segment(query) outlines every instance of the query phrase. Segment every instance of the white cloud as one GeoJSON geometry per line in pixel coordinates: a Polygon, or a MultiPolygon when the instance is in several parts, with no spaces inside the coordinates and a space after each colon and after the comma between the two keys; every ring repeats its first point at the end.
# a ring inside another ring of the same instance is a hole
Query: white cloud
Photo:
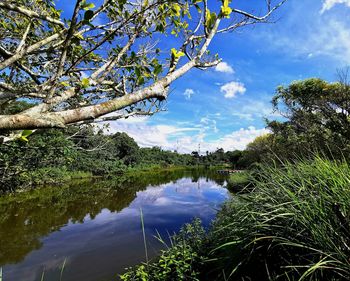
{"type": "Polygon", "coordinates": [[[237,93],[242,94],[244,94],[246,91],[245,85],[243,83],[234,81],[224,84],[225,85],[221,86],[220,91],[223,93],[225,93],[224,97],[227,98],[231,98],[235,97],[237,93]]]}
{"type": "Polygon", "coordinates": [[[205,116],[200,119],[200,122],[202,126],[202,132],[204,133],[205,130],[211,130],[215,133],[218,133],[217,122],[215,119],[208,117],[210,116],[205,116]]]}
{"type": "Polygon", "coordinates": [[[241,119],[243,119],[249,121],[254,121],[253,114],[249,113],[242,113],[238,112],[236,113],[232,113],[233,116],[236,116],[240,118],[241,119]]]}
{"type": "Polygon", "coordinates": [[[240,112],[236,112],[236,113],[247,114],[261,118],[264,117],[281,117],[281,116],[278,112],[274,112],[272,106],[273,105],[269,102],[262,101],[250,99],[244,102],[246,103],[240,108],[240,112]]]}
{"type": "Polygon", "coordinates": [[[215,67],[215,71],[220,72],[231,74],[235,73],[234,72],[233,68],[227,63],[225,62],[221,62],[215,67]]]}
{"type": "Polygon", "coordinates": [[[300,34],[299,38],[295,38],[288,40],[292,45],[288,45],[291,47],[298,53],[302,53],[309,58],[319,56],[325,56],[336,59],[341,62],[350,63],[350,28],[344,23],[335,19],[331,19],[326,23],[321,23],[311,28],[303,34],[300,34]]]}
{"type": "Polygon", "coordinates": [[[151,125],[146,123],[136,122],[132,123],[121,120],[115,122],[111,122],[109,133],[120,132],[125,132],[133,138],[142,147],[149,147],[158,146],[167,150],[176,150],[181,153],[189,153],[198,150],[198,145],[201,144],[201,152],[205,154],[205,151],[214,151],[218,148],[223,148],[226,150],[244,149],[248,143],[252,141],[258,136],[268,133],[268,130],[264,129],[257,129],[254,127],[242,128],[220,137],[215,140],[209,141],[204,139],[209,135],[215,135],[219,132],[216,127],[216,121],[205,117],[200,120],[197,127],[180,127],[172,125],[151,125]]]}
{"type": "Polygon", "coordinates": [[[324,12],[331,9],[332,8],[337,4],[344,4],[348,6],[349,8],[350,6],[350,0],[324,0],[323,5],[321,11],[321,13],[325,13],[324,12]]]}
{"type": "MultiPolygon", "coordinates": [[[[340,68],[350,64],[350,23],[344,15],[345,11],[339,11],[336,13],[327,13],[319,16],[320,6],[314,3],[317,1],[309,0],[302,5],[299,3],[290,1],[290,12],[283,20],[283,24],[277,26],[254,34],[259,42],[266,40],[270,46],[279,52],[283,52],[288,57],[293,57],[299,59],[314,59],[315,61],[323,58],[327,60],[327,68],[340,68]],[[333,62],[331,66],[329,60],[333,62]],[[302,16],[303,20],[299,21],[302,16]]],[[[340,1],[324,1],[324,9],[333,6],[340,1]]],[[[350,3],[350,0],[346,0],[345,4],[350,3]]]]}
{"type": "MultiPolygon", "coordinates": [[[[119,120],[114,122],[110,122],[110,127],[108,131],[110,133],[121,132],[125,132],[130,136],[142,147],[151,147],[158,146],[168,150],[173,150],[177,149],[180,145],[185,148],[191,144],[191,141],[186,139],[189,135],[197,133],[202,129],[193,127],[180,127],[169,125],[150,125],[145,122],[129,122],[125,120],[119,120]],[[178,140],[180,140],[185,143],[180,144],[178,140]]],[[[186,149],[181,152],[188,152],[186,149]]]]}
{"type": "Polygon", "coordinates": [[[189,88],[185,90],[184,95],[186,100],[190,100],[193,94],[195,93],[193,89],[189,89],[189,88]]]}
{"type": "Polygon", "coordinates": [[[203,144],[203,150],[213,151],[218,148],[222,148],[226,151],[238,149],[241,150],[245,149],[248,143],[252,142],[256,137],[269,133],[269,130],[265,129],[257,129],[252,126],[245,129],[243,127],[239,130],[226,135],[213,142],[208,142],[203,144]]]}

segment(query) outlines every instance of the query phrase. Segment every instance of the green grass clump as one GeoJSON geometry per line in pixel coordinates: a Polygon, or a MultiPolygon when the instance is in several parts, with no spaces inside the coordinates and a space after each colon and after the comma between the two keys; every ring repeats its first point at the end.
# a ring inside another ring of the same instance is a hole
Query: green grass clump
{"type": "Polygon", "coordinates": [[[127,272],[120,276],[121,280],[126,281],[146,281],[150,280],[155,281],[183,281],[188,280],[199,281],[199,266],[203,264],[204,257],[199,255],[200,250],[199,248],[202,243],[203,238],[205,234],[204,229],[202,228],[200,220],[196,219],[192,224],[185,224],[177,235],[170,238],[170,245],[167,245],[165,241],[159,236],[157,238],[160,242],[164,244],[167,249],[162,251],[158,259],[152,262],[148,262],[140,265],[134,268],[129,268],[127,272]]]}
{"type": "Polygon", "coordinates": [[[209,276],[218,280],[239,280],[350,280],[350,168],[347,163],[335,162],[318,158],[313,161],[306,161],[295,164],[287,163],[282,168],[268,167],[263,167],[259,174],[259,180],[254,181],[255,191],[236,197],[227,203],[219,214],[209,235],[210,257],[216,260],[211,265],[213,269],[209,276]]]}
{"type": "Polygon", "coordinates": [[[252,177],[249,171],[243,171],[241,172],[236,172],[230,175],[228,179],[228,188],[233,191],[235,191],[233,192],[245,190],[243,189],[250,187],[252,182],[252,177]]]}

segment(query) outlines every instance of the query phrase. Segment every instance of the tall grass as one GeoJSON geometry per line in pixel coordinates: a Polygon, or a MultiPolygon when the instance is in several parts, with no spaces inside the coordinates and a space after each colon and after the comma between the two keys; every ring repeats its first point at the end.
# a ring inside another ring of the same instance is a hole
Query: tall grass
{"type": "Polygon", "coordinates": [[[296,164],[288,163],[281,168],[269,167],[263,167],[259,174],[259,178],[254,183],[255,188],[253,192],[236,197],[225,205],[223,209],[219,214],[209,235],[210,257],[213,261],[210,276],[218,280],[230,279],[255,280],[350,280],[350,168],[347,163],[324,160],[317,158],[312,161],[304,161],[296,164]]]}

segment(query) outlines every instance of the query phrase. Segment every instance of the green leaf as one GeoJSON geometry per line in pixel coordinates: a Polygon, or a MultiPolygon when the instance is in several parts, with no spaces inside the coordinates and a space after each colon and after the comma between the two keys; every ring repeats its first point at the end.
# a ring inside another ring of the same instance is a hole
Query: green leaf
{"type": "Polygon", "coordinates": [[[154,71],[153,72],[155,76],[159,75],[162,71],[162,65],[158,64],[160,65],[156,65],[154,68],[154,71]]]}
{"type": "Polygon", "coordinates": [[[24,130],[23,129],[22,136],[27,137],[33,133],[33,131],[31,130],[24,130]]]}
{"type": "Polygon", "coordinates": [[[221,6],[221,16],[224,17],[229,18],[231,13],[232,13],[232,9],[228,6],[229,4],[229,0],[224,0],[223,2],[223,6],[221,6]]]}
{"type": "Polygon", "coordinates": [[[91,10],[87,10],[84,14],[84,20],[88,21],[94,16],[94,12],[91,10]]]}
{"type": "Polygon", "coordinates": [[[81,35],[83,34],[78,33],[77,32],[74,36],[79,39],[82,40],[85,38],[81,35]]]}
{"type": "Polygon", "coordinates": [[[198,4],[194,4],[195,8],[196,8],[198,13],[202,13],[202,11],[199,5],[198,4]]]}
{"type": "Polygon", "coordinates": [[[141,75],[141,71],[139,67],[136,67],[135,69],[135,73],[138,79],[141,75]]]}
{"type": "Polygon", "coordinates": [[[151,77],[151,73],[152,73],[149,68],[145,66],[144,68],[143,66],[143,75],[148,78],[151,77]]]}
{"type": "Polygon", "coordinates": [[[84,3],[80,6],[85,10],[93,9],[95,6],[95,4],[93,3],[84,3]]]}
{"type": "Polygon", "coordinates": [[[211,28],[212,28],[217,18],[216,14],[214,13],[216,12],[212,12],[212,14],[208,8],[206,11],[206,24],[205,22],[206,27],[210,29],[211,28]]]}
{"type": "Polygon", "coordinates": [[[173,3],[172,10],[174,12],[175,16],[180,17],[181,6],[179,4],[175,3],[174,5],[173,3]]]}
{"type": "Polygon", "coordinates": [[[81,82],[82,87],[85,89],[89,87],[90,83],[88,78],[83,78],[81,82]]]}
{"type": "Polygon", "coordinates": [[[19,138],[20,141],[27,142],[29,141],[26,137],[22,136],[19,138]]]}
{"type": "Polygon", "coordinates": [[[31,135],[33,132],[32,130],[23,130],[21,136],[20,135],[19,140],[24,142],[28,142],[28,138],[27,137],[31,135]]]}
{"type": "Polygon", "coordinates": [[[141,85],[145,83],[145,80],[143,76],[139,76],[137,80],[138,85],[141,85]]]}
{"type": "Polygon", "coordinates": [[[185,55],[182,51],[178,51],[174,48],[171,49],[171,54],[172,56],[175,60],[180,58],[181,57],[185,55]]]}

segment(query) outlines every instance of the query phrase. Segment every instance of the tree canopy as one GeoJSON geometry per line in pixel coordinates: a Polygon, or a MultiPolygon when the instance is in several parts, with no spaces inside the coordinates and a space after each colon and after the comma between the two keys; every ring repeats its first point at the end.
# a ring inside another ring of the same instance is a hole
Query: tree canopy
{"type": "Polygon", "coordinates": [[[271,133],[257,138],[251,143],[247,147],[239,161],[246,166],[256,162],[262,162],[272,160],[296,160],[304,158],[312,158],[317,154],[334,159],[348,159],[350,148],[350,105],[349,101],[350,85],[343,78],[338,82],[330,83],[318,78],[311,78],[306,80],[296,81],[287,86],[279,86],[272,100],[273,108],[284,118],[281,120],[267,120],[267,126],[271,131],[271,133]]]}
{"type": "Polygon", "coordinates": [[[59,128],[72,124],[112,120],[143,114],[149,115],[162,110],[162,103],[168,96],[170,84],[193,68],[204,69],[218,64],[220,60],[217,55],[211,55],[208,48],[214,36],[219,33],[228,32],[259,22],[267,22],[273,12],[287,0],[273,1],[261,1],[267,7],[264,11],[259,8],[259,14],[235,8],[231,1],[183,0],[179,1],[161,0],[130,1],[124,0],[105,0],[100,5],[84,0],[71,1],[74,8],[70,16],[67,11],[58,10],[52,0],[6,0],[0,2],[0,104],[3,109],[15,101],[22,100],[29,102],[32,106],[14,114],[2,110],[0,117],[0,130],[21,130],[43,128],[59,128]],[[171,38],[174,45],[171,50],[165,49],[158,43],[171,38]]]}

